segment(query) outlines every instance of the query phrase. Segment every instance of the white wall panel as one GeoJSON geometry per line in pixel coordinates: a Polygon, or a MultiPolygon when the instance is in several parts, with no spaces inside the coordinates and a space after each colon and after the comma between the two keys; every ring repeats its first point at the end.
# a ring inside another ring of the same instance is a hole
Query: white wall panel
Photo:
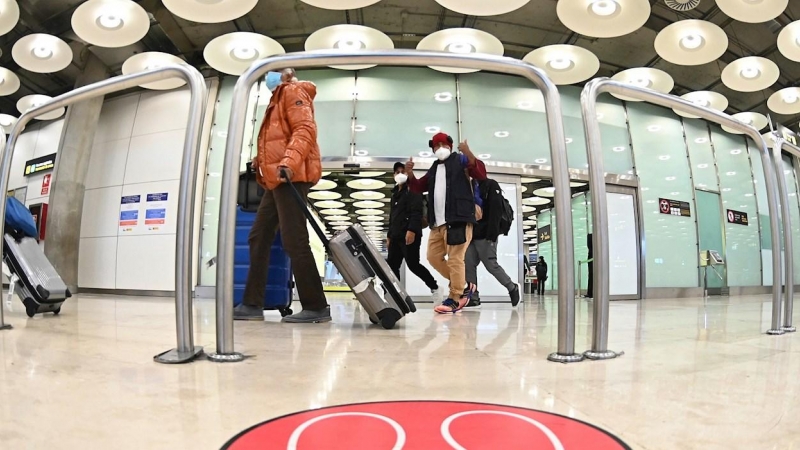
{"type": "Polygon", "coordinates": [[[137,112],[137,109],[141,94],[135,94],[112,99],[104,103],[101,112],[98,128],[95,135],[95,143],[119,140],[131,136],[137,112]]]}
{"type": "Polygon", "coordinates": [[[9,189],[14,189],[28,186],[28,181],[24,175],[24,171],[25,165],[28,160],[33,159],[34,150],[38,136],[39,126],[29,128],[23,133],[19,137],[16,144],[12,160],[12,167],[9,182],[9,189]]]}
{"type": "Polygon", "coordinates": [[[84,203],[83,207],[81,227],[81,238],[100,237],[108,237],[117,236],[118,232],[118,219],[122,186],[112,186],[112,187],[88,190],[85,191],[84,203]]]}
{"type": "MultiPolygon", "coordinates": [[[[141,195],[141,207],[139,216],[141,225],[132,231],[124,233],[125,236],[146,235],[173,235],[171,246],[174,250],[175,243],[177,207],[178,203],[179,181],[176,180],[135,184],[127,184],[122,189],[121,196],[141,195]],[[158,226],[158,230],[150,230],[145,224],[145,213],[147,206],[147,194],[168,193],[166,220],[164,224],[158,226]]],[[[117,204],[121,200],[117,197],[117,204]]]]}
{"type": "Polygon", "coordinates": [[[117,237],[94,238],[82,238],[80,242],[80,250],[78,283],[79,287],[101,289],[115,289],[116,281],[117,237]]]}
{"type": "Polygon", "coordinates": [[[179,179],[182,159],[182,149],[185,138],[185,129],[169,131],[132,137],[125,172],[124,183],[128,184],[179,179]]]}
{"type": "Polygon", "coordinates": [[[95,143],[92,152],[88,171],[85,184],[85,189],[93,189],[118,185],[122,185],[124,180],[128,151],[130,144],[130,138],[123,138],[125,139],[95,143]]]}
{"type": "Polygon", "coordinates": [[[118,240],[116,282],[116,289],[174,291],[175,257],[175,235],[155,235],[153,236],[120,236],[118,240]]]}
{"type": "Polygon", "coordinates": [[[142,94],[137,113],[132,135],[136,136],[186,128],[188,120],[190,93],[187,89],[167,92],[150,92],[142,94]]]}
{"type": "Polygon", "coordinates": [[[41,127],[39,131],[33,157],[37,157],[44,156],[58,152],[59,145],[64,124],[64,118],[56,121],[42,123],[41,127]]]}
{"type": "MultiPolygon", "coordinates": [[[[52,174],[52,172],[48,172],[46,173],[41,173],[25,177],[25,181],[27,181],[27,190],[26,205],[41,203],[47,203],[49,197],[49,193],[44,195],[41,194],[44,176],[48,174],[52,174]]],[[[52,186],[52,179],[51,181],[51,188],[52,186]]]]}

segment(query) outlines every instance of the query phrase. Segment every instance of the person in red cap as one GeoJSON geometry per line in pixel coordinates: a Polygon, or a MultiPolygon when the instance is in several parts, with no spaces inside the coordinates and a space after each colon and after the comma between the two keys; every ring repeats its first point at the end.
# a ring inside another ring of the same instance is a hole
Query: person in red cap
{"type": "Polygon", "coordinates": [[[405,163],[408,187],[413,192],[421,193],[428,192],[428,219],[431,229],[427,253],[428,262],[446,279],[450,282],[448,298],[434,308],[437,313],[455,313],[465,307],[476,289],[475,285],[466,281],[465,268],[465,255],[471,240],[473,226],[476,222],[476,204],[472,180],[486,180],[486,172],[484,164],[475,158],[466,140],[457,146],[460,152],[453,152],[453,139],[445,133],[437,133],[429,143],[437,159],[424,177],[416,178],[413,171],[414,165],[413,158],[405,163]]]}

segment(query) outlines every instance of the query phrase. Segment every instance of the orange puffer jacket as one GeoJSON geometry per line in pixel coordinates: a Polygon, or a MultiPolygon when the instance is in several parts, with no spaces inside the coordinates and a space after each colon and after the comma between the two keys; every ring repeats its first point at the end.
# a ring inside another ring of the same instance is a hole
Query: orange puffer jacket
{"type": "Polygon", "coordinates": [[[321,160],[320,151],[317,141],[317,128],[315,120],[313,101],[316,95],[316,87],[313,83],[305,81],[281,83],[274,91],[262,123],[258,138],[258,153],[252,164],[258,168],[256,174],[258,183],[271,191],[281,184],[278,174],[278,167],[283,166],[289,167],[293,172],[292,182],[308,182],[316,184],[321,179],[321,160]]]}

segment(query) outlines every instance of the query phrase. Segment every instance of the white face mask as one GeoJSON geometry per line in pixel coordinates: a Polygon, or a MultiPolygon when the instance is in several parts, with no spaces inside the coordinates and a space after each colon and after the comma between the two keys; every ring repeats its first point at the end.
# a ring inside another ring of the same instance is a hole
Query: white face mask
{"type": "Polygon", "coordinates": [[[451,149],[450,149],[446,147],[442,147],[435,151],[435,153],[436,157],[441,161],[445,160],[449,157],[451,153],[451,149]]]}
{"type": "Polygon", "coordinates": [[[399,185],[405,184],[408,178],[406,174],[402,173],[397,173],[394,177],[395,182],[399,185]]]}

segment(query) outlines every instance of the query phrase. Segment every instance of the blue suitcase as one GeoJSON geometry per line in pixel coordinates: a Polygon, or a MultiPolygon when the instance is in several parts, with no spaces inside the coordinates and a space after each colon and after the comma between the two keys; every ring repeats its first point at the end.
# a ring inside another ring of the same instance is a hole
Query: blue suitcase
{"type": "MultiPolygon", "coordinates": [[[[264,310],[279,310],[282,316],[293,314],[291,308],[293,287],[291,261],[283,248],[280,233],[277,234],[271,250],[269,272],[264,303],[264,310]]],[[[240,206],[237,216],[234,267],[234,305],[240,305],[243,298],[247,276],[250,264],[248,237],[255,218],[255,213],[244,211],[240,206]]]]}

